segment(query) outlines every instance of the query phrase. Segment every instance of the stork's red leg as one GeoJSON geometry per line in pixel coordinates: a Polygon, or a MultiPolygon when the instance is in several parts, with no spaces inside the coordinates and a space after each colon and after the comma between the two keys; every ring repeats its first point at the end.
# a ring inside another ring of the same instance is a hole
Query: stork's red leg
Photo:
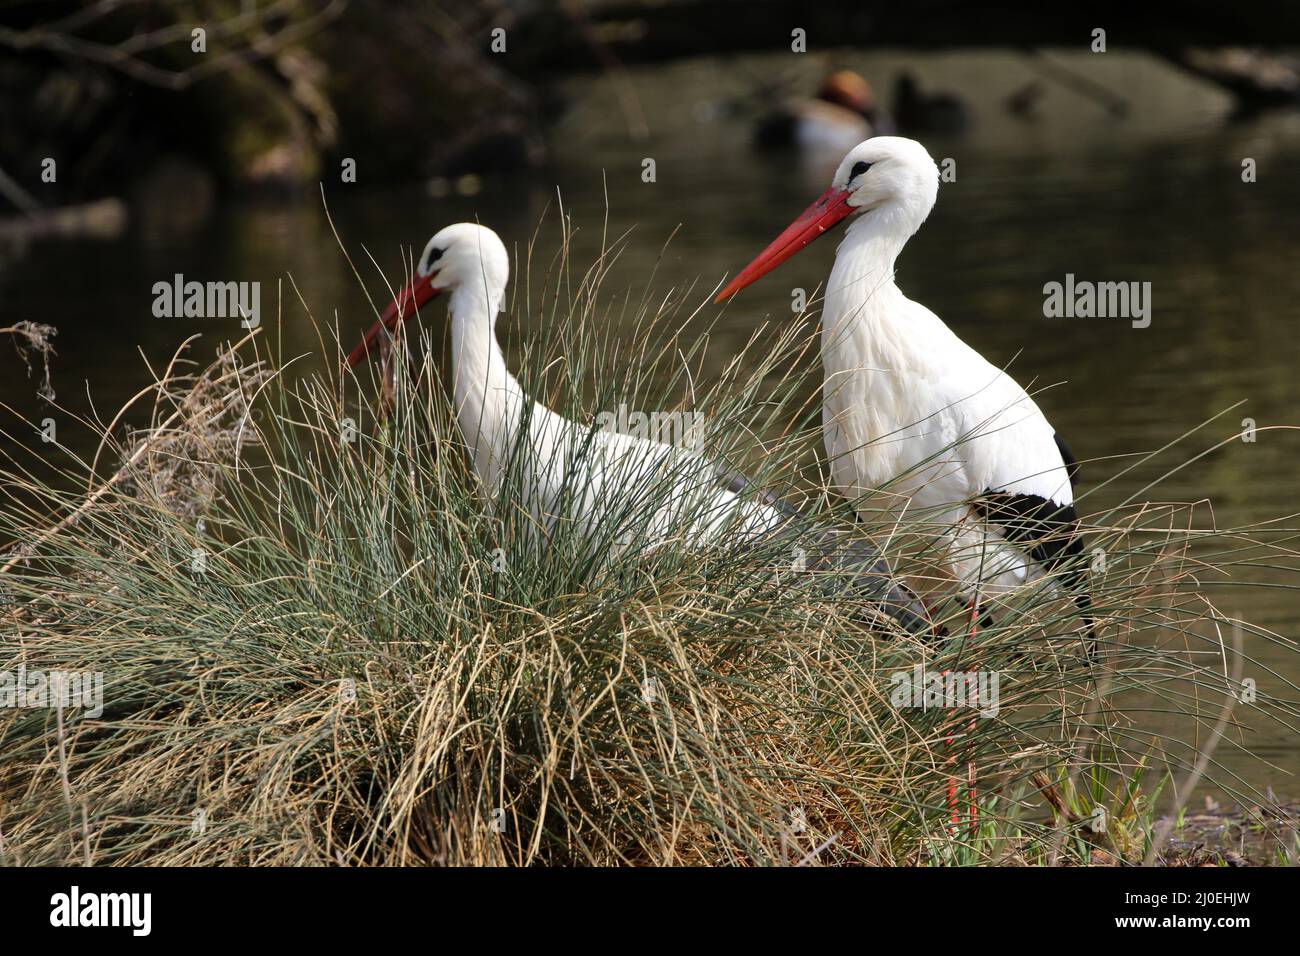
{"type": "MultiPolygon", "coordinates": [[[[979,812],[975,762],[972,760],[968,762],[968,789],[969,795],[970,831],[973,838],[978,832],[978,818],[979,812]]],[[[972,731],[974,725],[973,720],[969,726],[972,731]]]]}
{"type": "MultiPolygon", "coordinates": [[[[976,834],[978,823],[978,799],[975,763],[969,756],[969,740],[973,737],[975,722],[973,717],[967,724],[967,772],[969,832],[972,837],[976,834]]],[[[950,818],[949,830],[951,835],[956,835],[961,825],[961,811],[959,793],[959,778],[951,771],[947,788],[947,800],[950,818]]],[[[977,633],[979,614],[979,603],[977,595],[970,602],[970,618],[969,639],[972,644],[977,633]]],[[[953,767],[957,762],[957,755],[953,753],[954,735],[950,733],[945,739],[945,744],[950,753],[946,763],[953,767]]],[[[945,671],[942,676],[946,676],[951,672],[945,671]]]]}
{"type": "MultiPolygon", "coordinates": [[[[960,825],[960,808],[958,779],[950,769],[947,787],[947,803],[950,817],[949,830],[950,836],[956,836],[960,825]]],[[[956,762],[956,756],[953,752],[954,735],[950,733],[945,738],[945,747],[949,754],[945,763],[951,768],[956,762]]],[[[947,676],[950,671],[944,671],[943,676],[947,676]]]]}
{"type": "MultiPolygon", "coordinates": [[[[974,760],[969,758],[970,742],[974,735],[975,721],[973,717],[967,726],[968,735],[967,744],[968,759],[967,778],[969,799],[970,831],[972,838],[976,835],[978,824],[978,795],[976,785],[976,772],[974,760]]],[[[969,638],[972,646],[976,637],[979,617],[979,599],[977,593],[970,603],[970,623],[969,638]]]]}

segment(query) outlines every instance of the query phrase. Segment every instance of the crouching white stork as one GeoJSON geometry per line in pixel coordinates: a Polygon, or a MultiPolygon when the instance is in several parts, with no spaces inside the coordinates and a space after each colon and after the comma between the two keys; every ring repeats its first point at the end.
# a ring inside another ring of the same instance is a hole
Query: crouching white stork
{"type": "Polygon", "coordinates": [[[507,470],[518,468],[518,489],[526,500],[521,502],[549,535],[561,521],[574,522],[578,534],[616,549],[635,547],[646,552],[676,538],[691,546],[727,541],[733,546],[778,533],[798,539],[809,551],[813,568],[841,567],[848,562],[872,600],[911,631],[927,629],[924,609],[907,590],[891,581],[884,560],[862,543],[828,539],[814,530],[793,506],[687,448],[578,424],[527,398],[521,385],[510,373],[495,334],[495,322],[504,298],[509,269],[508,253],[496,232],[471,222],[444,227],[429,240],[419,259],[414,280],[402,290],[346,360],[348,367],[357,367],[423,305],[442,292],[450,293],[452,370],[455,413],[477,475],[495,498],[503,491],[507,470]]]}
{"type": "Polygon", "coordinates": [[[887,485],[932,519],[941,533],[951,571],[971,603],[973,632],[981,599],[1052,572],[1071,593],[1082,616],[1091,652],[1095,637],[1073,493],[1078,464],[1031,397],[1012,378],[964,343],[931,310],[907,298],[894,282],[895,260],[934,207],[940,177],[935,163],[921,143],[901,137],[875,137],[859,144],[842,160],[830,187],[716,297],[723,302],[797,253],[841,220],[854,216],[839,247],[827,285],[822,320],[821,352],[824,366],[823,426],[832,480],[850,499],[887,485]]]}

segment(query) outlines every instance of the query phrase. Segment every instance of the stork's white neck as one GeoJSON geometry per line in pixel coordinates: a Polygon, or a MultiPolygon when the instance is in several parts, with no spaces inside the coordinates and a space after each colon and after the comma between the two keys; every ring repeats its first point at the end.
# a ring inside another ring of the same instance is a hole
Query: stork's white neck
{"type": "Polygon", "coordinates": [[[453,388],[458,422],[480,476],[489,481],[493,466],[492,459],[501,460],[520,417],[524,399],[522,387],[508,371],[503,353],[496,339],[494,326],[504,295],[504,289],[489,289],[483,282],[470,282],[456,289],[451,295],[453,388]]]}
{"type": "MultiPolygon", "coordinates": [[[[850,224],[839,247],[828,282],[823,319],[823,357],[840,349],[847,338],[860,339],[871,353],[900,344],[891,333],[901,320],[901,307],[906,301],[894,280],[895,261],[912,233],[897,214],[887,209],[877,209],[862,215],[850,224]]],[[[854,361],[867,357],[857,354],[854,361]]]]}
{"type": "Polygon", "coordinates": [[[902,460],[907,443],[881,440],[922,419],[931,411],[918,411],[915,383],[926,378],[935,353],[944,349],[944,338],[951,335],[935,318],[929,325],[926,311],[908,300],[894,282],[895,261],[913,230],[883,208],[866,214],[852,223],[838,249],[828,284],[823,315],[821,349],[824,370],[823,409],[824,434],[833,481],[850,496],[860,494],[903,472],[910,463],[902,460]]]}

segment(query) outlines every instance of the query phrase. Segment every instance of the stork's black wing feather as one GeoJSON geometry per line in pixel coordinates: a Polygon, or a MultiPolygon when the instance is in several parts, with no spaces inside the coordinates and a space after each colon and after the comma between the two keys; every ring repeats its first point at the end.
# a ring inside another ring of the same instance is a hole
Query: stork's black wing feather
{"type": "MultiPolygon", "coordinates": [[[[977,511],[988,522],[996,526],[1007,539],[1017,544],[1047,571],[1056,573],[1061,584],[1071,591],[1084,623],[1090,646],[1090,654],[1095,654],[1096,642],[1091,596],[1088,589],[1087,567],[1083,559],[1083,542],[1078,533],[1078,516],[1072,504],[1060,504],[1039,496],[988,491],[973,503],[977,511]]],[[[1072,479],[1078,465],[1058,437],[1057,442],[1072,479]]]]}
{"type": "MultiPolygon", "coordinates": [[[[1007,539],[1020,546],[1048,571],[1055,570],[1068,559],[1082,553],[1082,543],[1077,535],[1078,517],[1073,504],[1061,504],[1037,495],[987,490],[974,502],[978,513],[987,521],[997,525],[1007,539]]],[[[1072,490],[1076,486],[1080,471],[1078,461],[1060,435],[1054,432],[1053,437],[1065,468],[1072,490]]],[[[1071,586],[1077,575],[1065,579],[1071,586]]]]}
{"type": "Polygon", "coordinates": [[[1072,490],[1076,488],[1080,474],[1080,466],[1074,455],[1059,434],[1054,432],[1053,437],[1066,469],[1072,490]]]}
{"type": "MultiPolygon", "coordinates": [[[[1061,504],[1036,495],[990,491],[975,499],[974,506],[981,517],[998,528],[1006,539],[1018,545],[1049,572],[1055,570],[1069,559],[1082,553],[1082,541],[1077,535],[1078,517],[1072,504],[1061,504]]],[[[1067,584],[1073,584],[1072,578],[1065,578],[1067,584]]]]}

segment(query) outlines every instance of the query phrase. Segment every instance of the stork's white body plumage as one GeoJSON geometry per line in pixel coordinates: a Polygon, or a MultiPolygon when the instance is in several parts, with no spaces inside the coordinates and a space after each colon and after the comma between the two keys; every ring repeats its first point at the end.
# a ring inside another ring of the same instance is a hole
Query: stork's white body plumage
{"type": "MultiPolygon", "coordinates": [[[[723,487],[715,468],[690,448],[578,424],[529,399],[518,380],[510,373],[494,330],[508,281],[509,261],[505,247],[492,229],[464,222],[443,229],[430,240],[420,259],[410,301],[416,305],[442,291],[450,291],[453,391],[457,420],[477,474],[493,498],[506,486],[507,469],[533,518],[552,534],[562,522],[569,522],[578,535],[608,534],[612,526],[627,528],[610,545],[651,549],[677,537],[694,545],[754,538],[776,527],[783,517],[776,509],[723,487]]],[[[364,358],[366,342],[353,354],[364,358]]],[[[392,320],[404,311],[399,308],[386,318],[392,320]]]]}
{"type": "Polygon", "coordinates": [[[852,223],[838,251],[824,302],[821,353],[825,371],[823,406],[824,437],[833,483],[847,496],[855,499],[883,487],[914,514],[923,514],[947,540],[951,569],[968,589],[980,583],[986,593],[1021,584],[1038,573],[1033,561],[969,508],[970,500],[990,491],[1038,497],[1061,506],[1074,503],[1066,466],[1049,423],[1031,397],[1003,370],[991,364],[958,337],[931,310],[907,298],[894,282],[894,261],[907,237],[889,229],[891,219],[867,217],[852,223]]]}

